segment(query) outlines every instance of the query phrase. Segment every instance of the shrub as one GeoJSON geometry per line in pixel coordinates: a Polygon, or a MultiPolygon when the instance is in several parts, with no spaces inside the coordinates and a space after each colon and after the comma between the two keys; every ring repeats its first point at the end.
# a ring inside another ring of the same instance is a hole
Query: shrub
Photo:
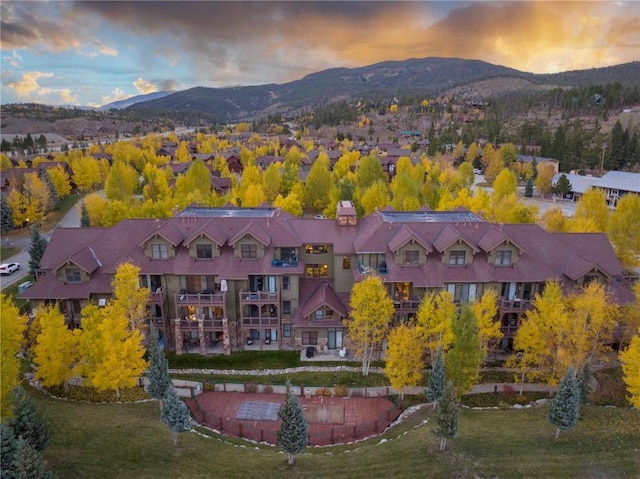
{"type": "Polygon", "coordinates": [[[203,391],[214,391],[216,390],[216,386],[215,383],[209,382],[204,382],[203,385],[203,391]]]}
{"type": "Polygon", "coordinates": [[[529,401],[526,395],[519,395],[515,396],[515,403],[521,405],[525,405],[529,403],[529,401]]]}
{"type": "Polygon", "coordinates": [[[504,384],[503,387],[503,391],[505,395],[509,396],[513,396],[515,393],[515,391],[513,387],[508,384],[504,384]]]}
{"type": "Polygon", "coordinates": [[[245,383],[244,388],[246,393],[257,393],[258,389],[258,385],[254,383],[245,383]]]}
{"type": "Polygon", "coordinates": [[[46,388],[50,394],[56,397],[66,398],[72,400],[92,402],[132,402],[142,400],[152,399],[150,395],[142,387],[126,388],[120,390],[120,399],[116,398],[116,392],[111,390],[100,392],[91,387],[78,386],[74,385],[69,385],[68,392],[65,391],[63,385],[46,388]]]}
{"type": "Polygon", "coordinates": [[[328,397],[331,396],[331,391],[329,388],[323,387],[321,388],[316,389],[315,394],[317,396],[324,396],[328,397]]]}
{"type": "Polygon", "coordinates": [[[273,393],[273,386],[269,385],[271,384],[267,384],[263,386],[263,391],[265,394],[269,394],[273,393]]]}
{"type": "Polygon", "coordinates": [[[508,403],[504,401],[500,401],[498,404],[498,408],[502,410],[506,410],[510,409],[511,405],[508,403]]]}
{"type": "Polygon", "coordinates": [[[347,386],[343,385],[339,385],[335,387],[335,395],[339,397],[349,397],[349,389],[347,386]]]}

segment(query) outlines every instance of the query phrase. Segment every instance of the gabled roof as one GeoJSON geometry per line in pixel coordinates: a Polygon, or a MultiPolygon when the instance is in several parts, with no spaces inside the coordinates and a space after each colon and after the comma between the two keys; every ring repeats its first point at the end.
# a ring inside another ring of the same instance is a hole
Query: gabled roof
{"type": "Polygon", "coordinates": [[[187,248],[195,239],[205,236],[220,247],[223,245],[227,238],[225,233],[215,221],[209,219],[202,227],[195,231],[189,236],[185,238],[184,243],[187,248]]]}
{"type": "Polygon", "coordinates": [[[493,250],[497,247],[507,242],[512,244],[522,252],[524,249],[514,240],[501,230],[494,226],[488,228],[485,233],[482,237],[478,242],[478,246],[484,251],[488,253],[493,250]]]}
{"type": "Polygon", "coordinates": [[[443,252],[457,241],[461,241],[468,245],[475,253],[479,251],[475,245],[471,243],[462,236],[459,231],[450,225],[446,225],[444,229],[439,233],[433,243],[434,247],[441,253],[443,252]]]}
{"type": "Polygon", "coordinates": [[[102,266],[102,264],[91,246],[87,246],[69,257],[68,259],[58,265],[55,269],[56,271],[66,264],[70,262],[74,264],[89,274],[92,273],[102,266]]]}
{"type": "Polygon", "coordinates": [[[142,240],[139,244],[141,247],[151,239],[156,237],[160,237],[164,239],[168,242],[175,248],[184,238],[183,233],[174,225],[172,221],[166,221],[162,223],[157,220],[157,229],[149,235],[142,240]]]}
{"type": "Polygon", "coordinates": [[[428,253],[433,251],[432,247],[425,241],[410,227],[405,224],[403,224],[393,237],[389,240],[388,245],[390,250],[395,253],[397,251],[406,244],[412,241],[414,241],[424,248],[428,253]]]}
{"type": "Polygon", "coordinates": [[[323,306],[328,307],[338,313],[343,317],[347,317],[347,308],[337,295],[328,281],[323,281],[315,286],[315,288],[309,297],[300,305],[300,311],[303,317],[307,317],[323,306]]]}
{"type": "Polygon", "coordinates": [[[597,268],[597,265],[593,262],[576,253],[572,253],[571,252],[562,268],[562,273],[568,277],[573,281],[575,281],[582,277],[591,271],[597,268]]]}
{"type": "Polygon", "coordinates": [[[634,173],[618,171],[610,171],[600,178],[596,179],[593,184],[594,187],[612,189],[616,189],[629,192],[640,193],[640,173],[634,173]]]}
{"type": "Polygon", "coordinates": [[[248,234],[253,237],[265,246],[269,245],[271,240],[270,236],[264,231],[264,229],[253,220],[251,220],[233,236],[229,240],[229,244],[233,246],[243,237],[248,234]]]}

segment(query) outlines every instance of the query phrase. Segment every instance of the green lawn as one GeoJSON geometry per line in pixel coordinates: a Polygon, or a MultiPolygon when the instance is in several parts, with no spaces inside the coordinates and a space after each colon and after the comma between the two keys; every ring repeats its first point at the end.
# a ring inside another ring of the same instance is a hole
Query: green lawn
{"type": "Polygon", "coordinates": [[[48,418],[52,436],[45,455],[60,479],[85,477],[90,478],[282,478],[416,478],[487,477],[512,478],[637,478],[640,473],[640,411],[586,406],[577,426],[554,441],[554,428],[546,422],[544,409],[514,410],[462,410],[459,433],[443,454],[438,451],[439,440],[431,434],[432,410],[426,407],[406,421],[387,432],[382,438],[378,437],[352,445],[308,449],[297,457],[295,466],[287,467],[285,455],[273,446],[256,445],[229,438],[209,437],[194,433],[179,434],[178,448],[173,446],[171,433],[160,423],[158,405],[154,402],[131,404],[95,404],[54,400],[38,392],[34,392],[42,410],[48,418]]]}

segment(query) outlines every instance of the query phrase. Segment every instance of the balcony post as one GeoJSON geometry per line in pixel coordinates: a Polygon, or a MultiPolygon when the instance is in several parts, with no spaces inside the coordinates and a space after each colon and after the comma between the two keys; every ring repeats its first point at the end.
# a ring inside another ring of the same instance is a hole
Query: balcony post
{"type": "Polygon", "coordinates": [[[182,355],[183,353],[183,337],[181,329],[181,321],[179,317],[174,320],[175,324],[175,344],[176,354],[178,355],[182,355]]]}
{"type": "MultiPolygon", "coordinates": [[[[204,329],[204,318],[202,314],[199,314],[198,321],[198,331],[200,351],[201,354],[206,354],[206,339],[204,329]]],[[[197,309],[200,310],[200,308],[197,309]]]]}
{"type": "Polygon", "coordinates": [[[225,315],[222,320],[223,336],[223,351],[225,355],[230,355],[231,353],[230,335],[229,328],[229,323],[228,319],[225,315]]]}

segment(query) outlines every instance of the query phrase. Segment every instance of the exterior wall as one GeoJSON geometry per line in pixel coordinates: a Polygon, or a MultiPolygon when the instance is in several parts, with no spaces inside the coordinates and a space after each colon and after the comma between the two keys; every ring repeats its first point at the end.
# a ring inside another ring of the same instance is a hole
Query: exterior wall
{"type": "Polygon", "coordinates": [[[326,264],[328,267],[327,277],[334,277],[334,271],[333,248],[331,244],[327,244],[327,253],[318,254],[308,253],[306,251],[306,244],[301,248],[300,255],[300,259],[305,265],[316,264],[326,264]]]}
{"type": "MultiPolygon", "coordinates": [[[[151,244],[161,244],[166,245],[168,257],[170,258],[175,256],[175,248],[167,241],[163,238],[159,236],[155,236],[148,240],[144,245],[144,253],[148,258],[152,258],[152,251],[151,244]]],[[[156,259],[156,261],[162,261],[162,259],[156,259]]]]}
{"type": "Polygon", "coordinates": [[[497,253],[497,251],[507,251],[505,250],[511,251],[511,260],[512,264],[517,264],[519,260],[520,252],[518,248],[509,243],[505,243],[495,248],[487,256],[487,262],[491,264],[495,264],[497,253]]]}
{"type": "Polygon", "coordinates": [[[427,252],[422,246],[417,243],[410,241],[395,252],[395,260],[396,264],[404,264],[404,255],[405,251],[417,250],[419,254],[418,261],[418,265],[424,265],[427,261],[427,252]]]}
{"type": "Polygon", "coordinates": [[[242,245],[248,244],[251,245],[257,245],[256,252],[257,250],[257,257],[264,257],[265,253],[265,246],[249,234],[247,234],[242,238],[237,241],[234,245],[234,256],[241,258],[242,256],[242,245]]]}
{"type": "Polygon", "coordinates": [[[349,292],[354,284],[352,268],[357,265],[357,260],[355,256],[350,256],[351,268],[347,269],[343,269],[343,261],[346,256],[339,255],[341,256],[336,255],[333,259],[334,283],[334,290],[337,292],[349,292]]]}
{"type": "Polygon", "coordinates": [[[91,277],[87,272],[78,266],[73,263],[68,263],[60,267],[56,272],[56,276],[58,280],[62,282],[66,282],[66,275],[65,270],[68,268],[78,269],[80,272],[81,282],[85,282],[90,281],[91,277]]]}
{"type": "Polygon", "coordinates": [[[472,264],[474,258],[473,251],[467,244],[459,240],[444,251],[441,257],[442,263],[448,265],[451,251],[456,251],[465,250],[465,265],[472,264]]]}
{"type": "MultiPolygon", "coordinates": [[[[220,256],[220,249],[217,244],[213,242],[206,238],[201,238],[192,242],[189,247],[189,256],[194,257],[192,258],[197,258],[197,245],[203,244],[206,245],[210,245],[212,250],[212,257],[214,258],[220,256]]],[[[197,259],[200,261],[207,261],[207,259],[197,259]]]]}

